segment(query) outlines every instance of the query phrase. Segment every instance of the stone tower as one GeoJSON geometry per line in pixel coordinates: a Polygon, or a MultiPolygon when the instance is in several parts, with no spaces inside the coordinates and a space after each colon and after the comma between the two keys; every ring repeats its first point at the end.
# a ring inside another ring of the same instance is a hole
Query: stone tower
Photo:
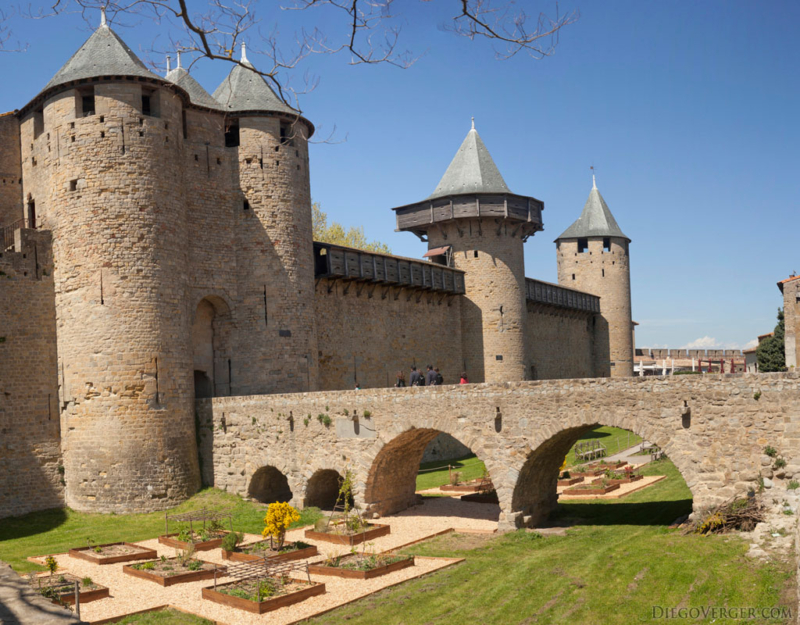
{"type": "Polygon", "coordinates": [[[603,377],[624,377],[633,375],[633,328],[631,304],[629,249],[630,239],[622,232],[597,187],[593,176],[593,187],[580,216],[556,241],[559,284],[600,296],[600,315],[595,318],[595,375],[603,377]]]}
{"type": "Polygon", "coordinates": [[[462,338],[465,370],[471,382],[501,382],[529,379],[526,351],[526,305],[523,243],[542,227],[541,213],[544,203],[534,198],[512,194],[476,130],[472,127],[432,195],[422,202],[396,208],[398,230],[411,231],[428,242],[430,259],[465,271],[465,300],[462,304],[462,338]]]}
{"type": "Polygon", "coordinates": [[[313,125],[280,99],[247,59],[245,46],[242,45],[241,65],[236,65],[212,95],[226,113],[225,140],[234,162],[233,185],[240,190],[236,244],[239,296],[237,320],[239,335],[245,339],[236,346],[238,367],[233,370],[235,395],[316,390],[318,386],[318,359],[314,303],[314,275],[308,141],[314,130],[313,125]]]}
{"type": "Polygon", "coordinates": [[[181,502],[199,487],[186,307],[187,235],[186,207],[179,164],[182,147],[181,122],[184,98],[170,83],[150,72],[105,22],[100,26],[36,97],[20,111],[24,199],[28,224],[52,231],[57,325],[58,369],[67,506],[84,511],[124,511],[161,509],[181,502]]]}

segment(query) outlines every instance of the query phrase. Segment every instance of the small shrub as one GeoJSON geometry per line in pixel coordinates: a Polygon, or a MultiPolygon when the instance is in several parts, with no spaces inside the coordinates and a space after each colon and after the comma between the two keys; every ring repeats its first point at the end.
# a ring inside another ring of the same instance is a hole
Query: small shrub
{"type": "Polygon", "coordinates": [[[461,483],[461,473],[456,471],[454,471],[449,475],[451,485],[455,486],[461,483]]]}
{"type": "Polygon", "coordinates": [[[226,551],[234,551],[244,538],[244,533],[230,532],[224,538],[221,545],[221,548],[226,551]]]}
{"type": "Polygon", "coordinates": [[[371,416],[371,411],[367,410],[364,410],[363,413],[364,418],[370,418],[371,416]]]}
{"type": "Polygon", "coordinates": [[[167,557],[165,555],[161,555],[160,559],[162,563],[167,561],[167,557]]]}
{"type": "Polygon", "coordinates": [[[774,468],[780,469],[785,467],[787,463],[785,459],[782,457],[777,457],[774,462],[774,468]]]}
{"type": "Polygon", "coordinates": [[[326,414],[327,415],[324,415],[322,423],[327,428],[331,426],[332,420],[330,416],[326,414]]]}
{"type": "Polygon", "coordinates": [[[755,392],[754,392],[753,396],[754,400],[758,401],[760,398],[762,394],[760,390],[755,392]]]}
{"type": "Polygon", "coordinates": [[[287,503],[277,502],[269,505],[264,519],[265,527],[262,531],[262,536],[277,540],[277,550],[279,551],[283,548],[285,539],[286,532],[291,524],[299,520],[300,516],[299,512],[292,506],[287,503]]]}
{"type": "Polygon", "coordinates": [[[345,416],[349,416],[349,412],[347,408],[343,409],[343,413],[345,416]]]}
{"type": "Polygon", "coordinates": [[[570,479],[570,472],[568,471],[564,471],[562,475],[562,479],[570,479]]]}
{"type": "Polygon", "coordinates": [[[45,559],[45,564],[51,575],[55,573],[58,568],[58,564],[55,558],[51,555],[45,559]]]}
{"type": "Polygon", "coordinates": [[[82,578],[81,582],[82,586],[86,588],[90,588],[94,586],[94,583],[91,577],[86,577],[82,578]]]}
{"type": "Polygon", "coordinates": [[[800,483],[796,480],[791,480],[788,485],[787,488],[789,490],[795,490],[799,488],[800,488],[800,483]]]}
{"type": "Polygon", "coordinates": [[[155,562],[147,562],[140,565],[141,570],[154,570],[155,566],[155,562]]]}
{"type": "Polygon", "coordinates": [[[791,509],[787,508],[786,508],[782,511],[784,515],[793,515],[793,511],[791,509]]]}
{"type": "Polygon", "coordinates": [[[93,549],[94,552],[98,554],[102,553],[103,551],[102,547],[98,546],[95,546],[93,549]]]}
{"type": "Polygon", "coordinates": [[[314,531],[319,532],[325,532],[328,526],[328,522],[326,518],[319,518],[314,524],[314,531]]]}
{"type": "Polygon", "coordinates": [[[764,454],[768,456],[773,458],[777,456],[777,452],[776,449],[771,446],[768,445],[768,446],[764,448],[764,454]]]}
{"type": "Polygon", "coordinates": [[[327,415],[321,413],[319,414],[318,414],[317,418],[320,423],[322,423],[324,419],[327,415]]]}
{"type": "Polygon", "coordinates": [[[192,534],[188,528],[183,528],[178,532],[177,540],[181,542],[192,542],[192,534]]]}
{"type": "Polygon", "coordinates": [[[203,563],[199,560],[193,560],[189,562],[188,562],[186,566],[190,571],[197,571],[202,569],[203,563]]]}
{"type": "Polygon", "coordinates": [[[306,427],[309,425],[310,420],[309,418],[305,418],[303,422],[306,427]]]}

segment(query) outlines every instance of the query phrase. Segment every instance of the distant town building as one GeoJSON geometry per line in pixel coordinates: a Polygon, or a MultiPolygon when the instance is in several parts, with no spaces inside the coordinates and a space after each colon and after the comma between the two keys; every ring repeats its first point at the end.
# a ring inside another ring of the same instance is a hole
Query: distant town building
{"type": "Polygon", "coordinates": [[[705,373],[745,373],[746,361],[745,354],[739,350],[670,349],[666,348],[653,349],[647,348],[636,348],[634,359],[634,374],[639,376],[652,375],[672,375],[676,373],[690,372],[705,373]]]}

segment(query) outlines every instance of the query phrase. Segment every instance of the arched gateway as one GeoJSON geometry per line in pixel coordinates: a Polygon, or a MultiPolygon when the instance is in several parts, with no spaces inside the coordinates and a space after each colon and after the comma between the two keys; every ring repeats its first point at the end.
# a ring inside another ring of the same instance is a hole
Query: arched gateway
{"type": "Polygon", "coordinates": [[[467,446],[485,462],[497,491],[501,510],[499,524],[501,529],[536,525],[546,518],[555,505],[557,471],[569,447],[591,426],[608,425],[627,429],[660,446],[675,464],[692,492],[695,511],[757,486],[762,450],[767,444],[782,450],[789,464],[798,463],[800,454],[800,375],[790,373],[656,378],[600,379],[548,381],[221,398],[197,401],[205,482],[245,495],[255,469],[266,464],[285,466],[296,504],[302,504],[311,477],[322,468],[341,472],[348,466],[357,477],[356,497],[368,511],[386,515],[414,504],[414,478],[424,447],[440,432],[447,432],[467,446]],[[220,435],[224,421],[226,435],[220,435]]]}

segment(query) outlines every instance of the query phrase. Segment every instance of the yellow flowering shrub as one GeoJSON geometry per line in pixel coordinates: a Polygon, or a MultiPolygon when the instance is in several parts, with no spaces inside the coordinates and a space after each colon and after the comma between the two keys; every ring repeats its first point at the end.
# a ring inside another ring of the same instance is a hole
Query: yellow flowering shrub
{"type": "Polygon", "coordinates": [[[280,550],[283,546],[286,532],[291,524],[300,519],[300,515],[298,511],[288,503],[282,502],[277,502],[269,505],[264,519],[265,527],[262,531],[263,536],[277,541],[277,549],[280,550]]]}

